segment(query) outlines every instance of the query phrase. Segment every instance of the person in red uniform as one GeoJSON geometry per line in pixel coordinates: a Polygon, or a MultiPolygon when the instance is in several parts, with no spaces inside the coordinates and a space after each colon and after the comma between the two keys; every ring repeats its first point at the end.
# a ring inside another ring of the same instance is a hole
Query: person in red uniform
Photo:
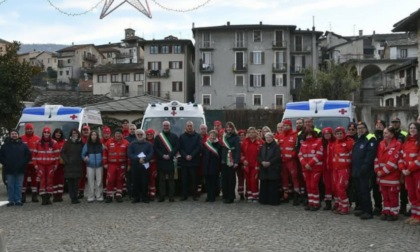
{"type": "MultiPolygon", "coordinates": [[[[240,195],[240,200],[244,200],[245,198],[244,186],[245,184],[245,175],[243,161],[242,157],[241,155],[241,159],[237,169],[236,170],[236,174],[238,179],[238,183],[237,190],[239,197],[240,195]]],[[[247,134],[246,130],[240,129],[242,130],[238,130],[238,134],[240,138],[241,145],[246,138],[247,134]]]]}
{"type": "MultiPolygon", "coordinates": [[[[22,203],[26,203],[26,194],[28,182],[28,178],[32,179],[31,180],[32,202],[39,202],[37,195],[38,195],[38,179],[37,172],[34,166],[33,160],[31,159],[27,165],[24,176],[22,190],[22,203]]],[[[27,145],[31,153],[31,156],[33,157],[36,144],[41,138],[34,133],[34,125],[28,122],[25,126],[25,134],[21,138],[22,142],[27,145]]]]}
{"type": "Polygon", "coordinates": [[[409,133],[402,147],[402,152],[401,150],[402,157],[399,162],[398,166],[402,173],[405,181],[405,186],[408,192],[408,197],[411,203],[411,216],[404,222],[411,225],[420,225],[420,124],[416,122],[409,124],[409,133]]]}
{"type": "Polygon", "coordinates": [[[325,206],[323,210],[332,210],[332,198],[334,194],[335,203],[336,201],[338,205],[338,198],[336,198],[336,193],[333,191],[332,174],[333,163],[332,165],[333,154],[332,156],[335,141],[335,137],[333,135],[333,131],[331,127],[327,127],[322,129],[322,138],[324,151],[323,162],[323,179],[325,190],[325,197],[324,195],[325,206]]]}
{"type": "Polygon", "coordinates": [[[374,164],[374,168],[380,188],[383,200],[383,205],[381,219],[382,220],[394,221],[398,219],[399,205],[400,179],[401,174],[398,168],[398,162],[400,157],[401,143],[395,138],[396,130],[392,127],[385,128],[383,133],[384,139],[379,144],[374,164]]]}
{"type": "Polygon", "coordinates": [[[322,166],[323,156],[323,150],[322,141],[317,132],[312,128],[306,127],[304,132],[302,134],[302,140],[299,154],[298,155],[301,165],[303,173],[304,178],[306,183],[306,187],[308,199],[308,203],[305,207],[305,210],[317,211],[320,207],[319,190],[318,186],[322,175],[323,164],[322,166]]]}
{"type": "Polygon", "coordinates": [[[38,175],[40,179],[40,184],[39,193],[42,198],[42,205],[47,205],[51,204],[51,195],[53,194],[54,176],[54,172],[58,167],[59,159],[59,155],[60,151],[59,146],[55,140],[51,136],[51,129],[47,126],[45,126],[42,131],[42,136],[35,146],[33,159],[35,168],[38,172],[38,175]]]}
{"type": "MultiPolygon", "coordinates": [[[[104,126],[102,130],[102,135],[101,142],[104,146],[108,140],[111,139],[111,130],[108,126],[104,126]]],[[[103,187],[103,196],[105,199],[107,194],[106,183],[107,173],[104,167],[103,174],[103,179],[102,183],[103,187]]]]}
{"type": "MultiPolygon", "coordinates": [[[[79,181],[79,192],[78,199],[80,199],[84,198],[84,190],[86,185],[87,177],[87,167],[85,162],[83,162],[82,171],[82,176],[79,181]]],[[[81,138],[83,145],[87,143],[90,133],[90,128],[88,125],[84,125],[82,128],[82,133],[81,138]]]]}
{"type": "Polygon", "coordinates": [[[121,129],[116,129],[114,133],[114,138],[108,140],[105,146],[103,153],[103,164],[107,172],[107,192],[106,203],[111,203],[115,186],[116,190],[115,197],[116,201],[120,203],[122,202],[122,192],[124,180],[124,175],[128,165],[129,165],[128,161],[127,152],[129,142],[123,138],[123,133],[121,129]]]}
{"type": "Polygon", "coordinates": [[[347,191],[349,181],[351,165],[351,157],[352,149],[354,144],[354,140],[348,134],[347,136],[344,127],[337,127],[335,130],[335,136],[336,140],[333,146],[332,152],[333,178],[334,191],[336,192],[338,200],[338,205],[339,206],[335,205],[334,210],[337,214],[345,215],[349,213],[350,206],[347,191]]]}
{"type": "MultiPolygon", "coordinates": [[[[54,184],[53,189],[54,187],[53,198],[53,202],[62,202],[63,200],[62,195],[63,197],[64,185],[64,163],[60,157],[59,159],[59,163],[57,169],[54,173],[54,184]]],[[[63,131],[59,128],[58,128],[53,131],[52,138],[57,142],[60,152],[66,140],[63,131]]]]}
{"type": "MultiPolygon", "coordinates": [[[[150,163],[149,172],[149,199],[150,201],[154,201],[156,197],[156,183],[157,173],[156,156],[154,155],[153,154],[152,158],[149,163],[150,163]]],[[[155,135],[155,131],[151,128],[146,130],[145,135],[146,133],[146,141],[148,141],[153,147],[154,143],[155,135]]]]}
{"type": "Polygon", "coordinates": [[[298,170],[297,163],[297,154],[295,148],[296,143],[297,139],[297,132],[292,130],[292,120],[285,120],[282,124],[282,133],[279,134],[277,138],[279,146],[281,151],[282,169],[282,186],[284,195],[283,199],[287,201],[289,198],[291,192],[289,188],[289,177],[292,181],[293,193],[293,204],[298,206],[299,202],[299,194],[300,187],[298,170]]]}
{"type": "Polygon", "coordinates": [[[264,141],[258,137],[258,131],[253,127],[248,128],[248,136],[242,141],[241,148],[241,157],[245,173],[246,179],[247,196],[248,202],[257,202],[259,195],[258,180],[259,182],[258,175],[259,171],[258,157],[259,151],[261,147],[264,143],[264,141]]]}

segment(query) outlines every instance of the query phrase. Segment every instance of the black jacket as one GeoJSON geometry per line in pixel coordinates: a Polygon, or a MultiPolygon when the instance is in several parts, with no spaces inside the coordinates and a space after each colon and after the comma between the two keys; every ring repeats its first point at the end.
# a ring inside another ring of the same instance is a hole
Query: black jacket
{"type": "Polygon", "coordinates": [[[374,134],[366,133],[357,138],[353,147],[352,154],[352,163],[351,176],[357,178],[363,177],[364,178],[370,178],[374,176],[374,160],[376,156],[377,148],[377,142],[374,134]]]}
{"type": "Polygon", "coordinates": [[[67,178],[80,178],[82,175],[83,160],[81,156],[83,145],[83,144],[80,138],[74,142],[70,139],[63,145],[63,147],[60,155],[64,162],[64,177],[67,178]]]}
{"type": "Polygon", "coordinates": [[[200,134],[194,132],[190,134],[190,133],[185,132],[179,136],[179,151],[181,156],[180,160],[183,167],[198,167],[200,159],[201,147],[202,143],[200,134]],[[186,155],[190,155],[192,156],[192,160],[186,160],[186,155]]]}
{"type": "Polygon", "coordinates": [[[31,158],[31,154],[27,145],[23,143],[20,139],[14,140],[7,138],[5,142],[0,151],[0,161],[3,165],[4,173],[11,175],[24,174],[26,166],[29,162],[31,158]]]}
{"type": "Polygon", "coordinates": [[[145,140],[141,142],[137,140],[134,141],[133,142],[132,141],[128,147],[127,153],[128,151],[128,156],[130,159],[132,168],[139,168],[143,166],[143,165],[139,163],[140,158],[138,156],[142,151],[146,157],[144,157],[145,162],[148,163],[152,159],[153,155],[153,147],[149,142],[145,140]]]}
{"type": "Polygon", "coordinates": [[[164,133],[163,131],[163,133],[166,137],[170,143],[172,147],[172,151],[170,153],[167,149],[158,134],[155,138],[154,145],[154,151],[157,157],[157,167],[159,171],[164,171],[168,172],[170,171],[174,171],[174,162],[173,160],[178,151],[178,136],[171,132],[164,133]],[[170,156],[169,160],[164,159],[162,155],[168,155],[170,156]]]}
{"type": "Polygon", "coordinates": [[[274,141],[270,143],[265,143],[260,149],[258,156],[259,170],[259,176],[260,180],[274,180],[279,179],[280,175],[281,165],[281,161],[280,156],[281,156],[279,147],[275,141],[274,141]],[[266,161],[270,162],[270,166],[268,167],[263,167],[262,162],[262,161],[266,161]]]}
{"type": "Polygon", "coordinates": [[[212,143],[213,147],[217,150],[218,155],[217,155],[208,149],[209,148],[205,146],[201,147],[203,148],[202,155],[203,160],[202,163],[202,172],[204,176],[211,175],[218,175],[220,170],[221,158],[221,153],[222,147],[219,142],[215,142],[217,143],[212,143]]]}
{"type": "MultiPolygon", "coordinates": [[[[240,139],[238,135],[236,134],[226,134],[226,139],[231,149],[231,151],[234,165],[235,164],[239,164],[240,161],[241,149],[240,139]]],[[[227,162],[227,158],[229,149],[225,146],[223,146],[222,151],[222,157],[221,155],[222,160],[221,160],[223,164],[226,164],[227,162]]]]}

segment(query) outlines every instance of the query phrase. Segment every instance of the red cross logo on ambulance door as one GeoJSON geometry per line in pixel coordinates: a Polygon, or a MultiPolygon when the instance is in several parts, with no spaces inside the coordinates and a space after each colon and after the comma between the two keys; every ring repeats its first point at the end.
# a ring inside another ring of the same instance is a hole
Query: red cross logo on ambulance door
{"type": "Polygon", "coordinates": [[[177,113],[176,112],[176,111],[173,110],[171,113],[174,117],[177,113]]]}
{"type": "Polygon", "coordinates": [[[74,114],[69,117],[73,120],[74,120],[78,117],[74,114]]]}
{"type": "Polygon", "coordinates": [[[343,115],[348,112],[346,111],[348,110],[342,109],[337,112],[341,113],[343,115]]]}

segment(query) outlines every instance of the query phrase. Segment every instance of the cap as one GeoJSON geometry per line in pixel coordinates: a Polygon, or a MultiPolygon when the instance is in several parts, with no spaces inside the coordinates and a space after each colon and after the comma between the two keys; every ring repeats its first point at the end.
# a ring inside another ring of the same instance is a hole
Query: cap
{"type": "Polygon", "coordinates": [[[345,133],[345,128],[340,126],[339,126],[335,128],[335,132],[340,131],[344,133],[345,133]]]}
{"type": "Polygon", "coordinates": [[[391,121],[391,123],[397,122],[401,122],[401,120],[397,117],[393,117],[391,121]]]}
{"type": "Polygon", "coordinates": [[[105,133],[110,134],[111,132],[111,130],[108,126],[104,126],[103,129],[103,133],[105,133]]]}
{"type": "Polygon", "coordinates": [[[154,136],[155,132],[153,129],[150,128],[145,131],[146,134],[153,134],[154,136]]]}
{"type": "Polygon", "coordinates": [[[90,130],[90,129],[89,125],[83,125],[82,130],[86,129],[90,130]]]}
{"type": "Polygon", "coordinates": [[[322,134],[326,134],[327,133],[332,134],[333,130],[331,127],[326,127],[322,129],[322,134]]]}
{"type": "Polygon", "coordinates": [[[43,127],[43,128],[42,132],[45,133],[43,132],[47,132],[51,133],[51,128],[47,126],[43,127]]]}
{"type": "Polygon", "coordinates": [[[33,124],[32,123],[28,123],[26,124],[25,125],[25,130],[33,130],[34,128],[33,124]]]}
{"type": "Polygon", "coordinates": [[[245,134],[246,136],[246,130],[240,129],[242,130],[238,130],[238,135],[245,134]]]}
{"type": "Polygon", "coordinates": [[[114,134],[117,133],[121,133],[122,135],[123,132],[121,128],[118,128],[114,130],[114,134]]]}
{"type": "Polygon", "coordinates": [[[292,121],[288,119],[284,120],[282,123],[284,124],[282,125],[287,125],[292,126],[292,121]]]}
{"type": "Polygon", "coordinates": [[[216,126],[221,126],[222,125],[221,121],[217,120],[213,122],[213,125],[216,126]]]}
{"type": "Polygon", "coordinates": [[[386,126],[386,122],[383,120],[378,119],[376,122],[377,125],[378,123],[383,125],[382,126],[385,128],[386,126]]]}

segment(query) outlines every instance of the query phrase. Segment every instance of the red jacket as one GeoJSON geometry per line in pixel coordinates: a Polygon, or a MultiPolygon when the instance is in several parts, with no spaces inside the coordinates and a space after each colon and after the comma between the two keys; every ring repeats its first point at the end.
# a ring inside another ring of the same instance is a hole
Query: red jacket
{"type": "Polygon", "coordinates": [[[344,138],[340,140],[336,139],[336,140],[333,146],[332,153],[332,166],[334,170],[349,169],[350,169],[352,164],[351,162],[352,156],[351,156],[354,143],[354,141],[351,137],[347,136],[344,137],[344,138]]]}
{"type": "Polygon", "coordinates": [[[418,171],[420,171],[420,158],[419,151],[420,153],[420,148],[417,144],[417,137],[419,136],[415,135],[417,136],[409,136],[404,143],[401,148],[401,153],[402,159],[401,157],[398,164],[400,171],[408,169],[411,173],[418,171]]]}
{"type": "MultiPolygon", "coordinates": [[[[34,154],[35,148],[37,143],[41,138],[38,136],[34,134],[30,136],[25,134],[21,138],[22,142],[26,144],[28,147],[31,153],[32,158],[35,155],[34,154]]],[[[32,164],[33,162],[31,158],[29,164],[32,164]]]]}
{"type": "Polygon", "coordinates": [[[401,144],[398,140],[393,138],[388,146],[385,140],[381,141],[378,148],[377,153],[374,164],[375,173],[381,172],[383,174],[379,177],[378,175],[377,177],[379,184],[384,185],[399,185],[400,174],[400,170],[398,168],[398,162],[400,158],[401,144]]]}
{"type": "Polygon", "coordinates": [[[288,130],[290,131],[284,131],[280,134],[277,137],[278,142],[281,152],[281,154],[282,162],[286,162],[294,159],[298,156],[297,155],[295,148],[297,139],[297,132],[292,130],[288,130]]]}
{"type": "Polygon", "coordinates": [[[258,154],[261,147],[264,143],[264,141],[260,139],[256,139],[252,142],[250,138],[245,138],[242,143],[241,146],[241,162],[242,164],[245,160],[248,162],[248,166],[254,167],[258,167],[258,154]]]}
{"type": "Polygon", "coordinates": [[[300,149],[298,156],[302,167],[302,170],[307,170],[303,167],[305,167],[307,163],[312,169],[312,171],[322,171],[323,149],[322,142],[321,138],[311,137],[312,136],[307,136],[306,140],[302,141],[300,149]]]}
{"type": "Polygon", "coordinates": [[[116,141],[116,139],[112,138],[106,142],[105,147],[103,151],[103,165],[114,164],[120,165],[126,167],[127,167],[128,163],[128,158],[127,151],[129,144],[128,140],[122,139],[120,141],[116,141]]]}
{"type": "Polygon", "coordinates": [[[46,143],[45,141],[43,145],[40,139],[36,144],[34,151],[32,160],[35,166],[38,165],[47,165],[58,166],[59,162],[60,147],[56,141],[50,138],[46,143]]]}
{"type": "Polygon", "coordinates": [[[333,169],[333,153],[335,141],[328,141],[326,148],[324,148],[323,163],[324,170],[332,171],[333,169]]]}

